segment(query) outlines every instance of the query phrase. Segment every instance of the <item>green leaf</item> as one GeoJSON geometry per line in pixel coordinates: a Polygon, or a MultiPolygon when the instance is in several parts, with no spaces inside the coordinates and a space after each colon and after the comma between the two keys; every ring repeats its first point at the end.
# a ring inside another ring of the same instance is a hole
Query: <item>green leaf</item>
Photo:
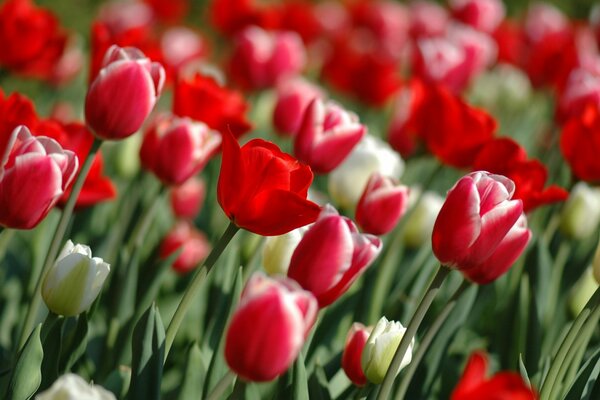
{"type": "Polygon", "coordinates": [[[520,354],[519,357],[519,370],[520,374],[523,379],[527,384],[527,385],[531,386],[531,384],[527,370],[523,361],[522,354],[520,354]]]}
{"type": "Polygon", "coordinates": [[[30,335],[19,355],[10,380],[6,397],[7,399],[16,400],[26,400],[31,398],[36,392],[42,380],[41,369],[44,354],[41,339],[41,323],[36,328],[30,335]]]}
{"type": "Polygon", "coordinates": [[[129,392],[129,399],[134,400],[145,400],[160,399],[160,388],[162,376],[165,346],[165,330],[159,313],[154,303],[142,316],[134,328],[132,350],[132,375],[131,386],[129,392]]]}
{"type": "Polygon", "coordinates": [[[117,369],[111,372],[106,379],[102,385],[106,389],[110,391],[115,395],[117,399],[121,399],[125,398],[130,387],[132,371],[129,367],[122,366],[117,369]]]}
{"type": "Polygon", "coordinates": [[[311,400],[331,400],[332,398],[329,389],[329,384],[324,370],[321,365],[316,365],[313,372],[309,378],[308,383],[308,387],[309,395],[311,400]]]}
{"type": "Polygon", "coordinates": [[[63,338],[63,349],[61,359],[59,366],[59,372],[64,372],[70,370],[77,360],[85,353],[87,345],[88,323],[88,314],[84,313],[79,316],[73,325],[74,318],[70,318],[64,323],[62,336],[63,338]]]}
{"type": "Polygon", "coordinates": [[[42,338],[43,348],[42,377],[42,381],[39,389],[44,390],[51,386],[54,381],[60,376],[59,365],[60,357],[62,350],[62,328],[66,318],[53,317],[49,317],[42,325],[41,340],[42,338]]]}
{"type": "Polygon", "coordinates": [[[600,349],[597,349],[579,371],[575,379],[566,393],[564,400],[577,400],[589,398],[589,393],[595,382],[598,378],[600,371],[600,349]],[[585,392],[589,392],[586,397],[585,392]]]}
{"type": "Polygon", "coordinates": [[[307,375],[303,357],[301,351],[293,365],[292,392],[292,400],[309,400],[309,392],[307,382],[307,375]]]}
{"type": "Polygon", "coordinates": [[[183,378],[182,384],[178,394],[178,399],[183,400],[192,399],[198,397],[202,392],[206,375],[206,367],[203,360],[202,353],[197,343],[194,343],[189,346],[183,378]]]}

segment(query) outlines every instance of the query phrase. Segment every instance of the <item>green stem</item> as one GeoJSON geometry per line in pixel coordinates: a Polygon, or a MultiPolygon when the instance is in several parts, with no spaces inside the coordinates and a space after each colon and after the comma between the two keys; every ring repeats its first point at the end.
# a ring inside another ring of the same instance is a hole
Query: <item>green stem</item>
{"type": "Polygon", "coordinates": [[[396,371],[398,371],[405,354],[415,335],[424,317],[443,282],[450,271],[447,267],[440,266],[408,325],[406,330],[395,353],[390,366],[387,371],[379,392],[376,399],[381,400],[388,399],[396,376],[396,371]]]}
{"type": "Polygon", "coordinates": [[[600,287],[599,287],[576,318],[571,327],[565,336],[552,362],[552,364],[544,381],[540,390],[540,400],[550,400],[555,386],[558,385],[557,380],[563,363],[576,339],[580,333],[581,328],[584,324],[590,314],[590,309],[597,307],[600,303],[600,287]]]}
{"type": "Polygon", "coordinates": [[[544,320],[545,326],[549,326],[552,322],[556,308],[557,303],[560,293],[561,284],[565,266],[571,252],[571,245],[567,240],[560,243],[559,249],[555,257],[552,267],[549,295],[547,297],[547,307],[545,311],[544,320]]]}
{"type": "Polygon", "coordinates": [[[93,162],[95,156],[102,144],[102,139],[95,138],[89,153],[78,175],[67,202],[64,208],[44,263],[39,275],[32,298],[26,313],[25,322],[21,330],[18,343],[18,349],[21,349],[25,343],[34,325],[41,302],[41,298],[40,291],[43,279],[50,268],[53,264],[63,243],[64,236],[72,214],[75,205],[93,162]]]}
{"type": "Polygon", "coordinates": [[[231,222],[207,258],[203,266],[195,274],[187,288],[176,310],[166,331],[165,352],[165,360],[166,360],[175,337],[183,319],[188,310],[199,291],[205,278],[227,246],[239,229],[233,222],[231,222]]]}
{"type": "Polygon", "coordinates": [[[471,282],[465,280],[462,283],[450,299],[428,330],[418,347],[416,352],[413,356],[405,371],[404,375],[395,398],[404,398],[407,390],[420,362],[442,326],[454,308],[463,292],[471,286],[471,282]]]}
{"type": "Polygon", "coordinates": [[[225,391],[233,382],[236,376],[232,371],[228,371],[219,381],[213,389],[207,396],[206,400],[216,400],[220,399],[225,391]]]}

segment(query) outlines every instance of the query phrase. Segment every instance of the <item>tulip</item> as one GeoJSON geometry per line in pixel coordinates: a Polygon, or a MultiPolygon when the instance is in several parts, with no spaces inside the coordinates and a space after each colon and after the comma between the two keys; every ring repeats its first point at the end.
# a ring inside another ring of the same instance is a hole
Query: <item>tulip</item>
{"type": "Polygon", "coordinates": [[[175,216],[179,218],[190,219],[194,219],[199,213],[205,198],[206,190],[205,184],[203,180],[197,177],[192,177],[179,186],[174,187],[171,191],[170,197],[171,207],[175,216]]]}
{"type": "Polygon", "coordinates": [[[306,231],[307,227],[302,227],[291,231],[283,235],[267,237],[263,250],[263,266],[265,271],[270,275],[286,275],[288,270],[291,259],[294,251],[306,231]]]}
{"type": "Polygon", "coordinates": [[[357,386],[363,386],[367,383],[367,379],[362,369],[361,362],[361,356],[372,329],[372,327],[366,327],[360,323],[353,323],[347,335],[342,357],[341,365],[345,373],[352,382],[357,386]]]}
{"type": "Polygon", "coordinates": [[[35,399],[38,400],[116,400],[114,394],[101,387],[92,383],[88,383],[79,376],[71,373],[67,373],[56,380],[51,387],[43,392],[38,394],[35,399]]]}
{"type": "Polygon", "coordinates": [[[370,135],[366,135],[345,160],[335,169],[330,173],[329,178],[328,186],[331,197],[335,200],[338,205],[344,208],[351,209],[355,207],[363,193],[369,179],[373,173],[378,172],[382,175],[399,180],[404,168],[404,164],[398,153],[392,150],[389,145],[370,135]]]}
{"type": "Polygon", "coordinates": [[[98,137],[109,140],[116,140],[125,138],[138,131],[157,101],[165,80],[165,71],[159,63],[152,62],[137,49],[133,48],[121,48],[114,45],[106,53],[103,66],[99,74],[92,83],[86,97],[85,108],[86,122],[98,137]]]}
{"type": "Polygon", "coordinates": [[[233,315],[226,334],[225,349],[225,358],[230,368],[244,380],[253,381],[269,381],[286,371],[297,356],[315,320],[317,311],[317,302],[309,292],[303,290],[293,281],[284,277],[270,278],[256,272],[248,281],[242,293],[239,305],[233,315]]]}
{"type": "Polygon", "coordinates": [[[17,126],[7,138],[0,143],[0,226],[19,229],[30,229],[36,226],[59,200],[73,179],[78,167],[78,159],[72,151],[65,150],[54,140],[44,136],[33,137],[26,126],[17,126]]]}
{"type": "Polygon", "coordinates": [[[496,374],[490,378],[486,378],[487,363],[487,358],[485,354],[481,352],[476,352],[471,355],[460,380],[451,395],[450,400],[473,400],[490,398],[490,396],[500,399],[523,400],[535,400],[537,397],[535,391],[526,384],[518,373],[510,372],[501,372],[496,374]]]}
{"type": "Polygon", "coordinates": [[[455,18],[465,23],[482,32],[491,33],[497,28],[504,18],[505,14],[505,7],[501,0],[450,0],[450,7],[455,18]]]}
{"type": "Polygon", "coordinates": [[[331,206],[326,206],[315,223],[309,227],[294,251],[289,265],[288,276],[298,282],[303,288],[312,292],[319,302],[321,308],[330,304],[340,297],[373,261],[380,252],[382,245],[381,240],[373,235],[360,233],[352,221],[348,218],[339,215],[337,211],[331,206]]]}
{"type": "Polygon", "coordinates": [[[449,23],[450,19],[447,10],[439,4],[435,2],[427,0],[418,0],[410,2],[410,30],[411,36],[416,38],[423,37],[429,37],[440,36],[444,34],[449,23]]]}
{"type": "MultiPolygon", "coordinates": [[[[372,331],[362,352],[361,361],[362,369],[367,379],[371,382],[379,385],[383,380],[389,368],[394,355],[406,330],[400,322],[392,321],[388,321],[386,317],[382,317],[372,331]]],[[[399,369],[395,372],[395,376],[406,366],[411,362],[412,356],[412,349],[414,345],[414,338],[401,362],[399,369]]]]}
{"type": "Polygon", "coordinates": [[[237,39],[231,61],[231,76],[245,88],[258,89],[274,86],[281,79],[299,74],[306,64],[306,55],[302,40],[296,32],[268,32],[257,26],[250,26],[242,31],[237,39]]]}
{"type": "Polygon", "coordinates": [[[523,212],[522,200],[511,200],[515,190],[514,182],[504,176],[478,171],[467,175],[459,180],[449,192],[435,223],[432,236],[433,253],[443,265],[460,270],[466,278],[479,284],[486,284],[496,279],[507,271],[524,250],[531,237],[531,232],[527,227],[526,217],[523,212]]]}
{"type": "Polygon", "coordinates": [[[220,205],[230,220],[239,227],[264,236],[280,235],[315,221],[319,214],[320,207],[306,198],[313,176],[309,167],[302,164],[289,155],[284,153],[275,144],[259,139],[251,140],[241,148],[231,133],[224,133],[223,138],[223,153],[217,191],[217,197],[220,205]]]}
{"type": "Polygon", "coordinates": [[[297,133],[294,144],[294,152],[298,159],[308,164],[316,173],[328,173],[338,166],[350,153],[366,133],[366,127],[359,123],[356,115],[345,110],[340,106],[330,101],[326,103],[317,98],[312,101],[306,110],[301,126],[297,133]]]}
{"type": "Polygon", "coordinates": [[[598,270],[595,264],[592,266],[587,268],[571,288],[568,300],[569,309],[574,317],[578,316],[598,288],[599,287],[598,270]]]}
{"type": "Polygon", "coordinates": [[[359,226],[366,232],[376,235],[382,235],[391,231],[397,224],[406,211],[408,203],[409,190],[407,186],[399,185],[391,178],[375,173],[370,178],[363,194],[357,206],[356,213],[356,220],[359,226]]]}
{"type": "Polygon", "coordinates": [[[594,70],[590,68],[579,67],[570,72],[565,88],[560,94],[559,101],[556,114],[559,122],[564,123],[571,117],[581,114],[587,105],[591,103],[600,108],[600,70],[594,70]]]}
{"type": "Polygon", "coordinates": [[[280,82],[277,87],[277,99],[273,115],[273,123],[279,134],[295,136],[300,127],[308,105],[316,98],[323,98],[324,96],[321,90],[315,85],[301,78],[296,78],[280,82]]]}
{"type": "Polygon", "coordinates": [[[179,185],[203,169],[206,164],[218,149],[221,143],[221,135],[216,131],[211,130],[206,124],[193,121],[188,117],[181,118],[171,114],[158,116],[146,133],[140,151],[140,156],[143,166],[154,173],[164,183],[168,185],[179,185]]]}
{"type": "Polygon", "coordinates": [[[427,191],[422,195],[417,203],[415,203],[419,196],[420,190],[416,188],[410,188],[409,203],[412,203],[411,208],[413,208],[407,217],[405,224],[403,240],[408,247],[414,248],[418,248],[424,245],[430,240],[434,225],[439,212],[445,200],[435,192],[427,191]]]}
{"type": "Polygon", "coordinates": [[[211,249],[210,245],[205,235],[199,231],[188,221],[180,221],[175,226],[165,237],[160,246],[159,255],[161,259],[165,259],[178,250],[182,250],[172,265],[173,269],[180,274],[186,274],[198,266],[208,255],[211,249]]]}
{"type": "Polygon", "coordinates": [[[75,244],[69,240],[64,246],[55,263],[44,277],[41,293],[48,309],[57,314],[67,316],[76,316],[88,309],[101,291],[103,284],[110,271],[110,265],[97,257],[92,257],[91,249],[87,245],[75,244]]]}
{"type": "Polygon", "coordinates": [[[201,58],[207,54],[207,43],[200,35],[193,30],[182,26],[177,26],[169,29],[163,33],[161,40],[161,49],[166,64],[175,71],[178,71],[190,62],[201,58]]]}
{"type": "Polygon", "coordinates": [[[561,214],[560,227],[562,232],[566,235],[574,239],[583,239],[591,235],[596,232],[600,221],[600,189],[591,187],[584,182],[578,182],[573,188],[566,203],[565,204],[561,214]]]}

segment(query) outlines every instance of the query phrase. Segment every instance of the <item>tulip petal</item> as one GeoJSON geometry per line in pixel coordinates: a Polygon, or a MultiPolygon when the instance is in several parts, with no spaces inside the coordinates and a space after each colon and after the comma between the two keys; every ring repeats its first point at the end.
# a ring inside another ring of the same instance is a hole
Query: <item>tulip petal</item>
{"type": "Polygon", "coordinates": [[[242,165],[241,148],[231,132],[227,131],[222,134],[223,138],[222,145],[222,158],[217,190],[217,195],[218,201],[222,208],[230,219],[234,219],[234,215],[229,215],[236,209],[239,196],[239,190],[244,179],[244,170],[242,165]]]}

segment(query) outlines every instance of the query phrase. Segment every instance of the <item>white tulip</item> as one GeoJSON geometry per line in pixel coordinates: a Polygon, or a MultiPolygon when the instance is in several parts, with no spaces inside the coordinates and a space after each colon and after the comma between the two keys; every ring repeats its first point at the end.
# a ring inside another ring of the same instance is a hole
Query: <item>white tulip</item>
{"type": "Polygon", "coordinates": [[[270,275],[286,275],[288,270],[292,254],[308,228],[306,227],[302,227],[281,235],[267,237],[263,250],[263,266],[265,271],[270,275]]]}
{"type": "Polygon", "coordinates": [[[591,187],[584,182],[578,182],[573,188],[567,201],[562,211],[560,225],[561,231],[566,235],[575,239],[582,239],[588,237],[595,232],[600,222],[600,189],[591,187]]]}
{"type": "Polygon", "coordinates": [[[36,400],[116,400],[114,394],[99,386],[87,383],[87,382],[77,375],[69,373],[62,376],[56,380],[50,388],[36,396],[36,400]]]}

